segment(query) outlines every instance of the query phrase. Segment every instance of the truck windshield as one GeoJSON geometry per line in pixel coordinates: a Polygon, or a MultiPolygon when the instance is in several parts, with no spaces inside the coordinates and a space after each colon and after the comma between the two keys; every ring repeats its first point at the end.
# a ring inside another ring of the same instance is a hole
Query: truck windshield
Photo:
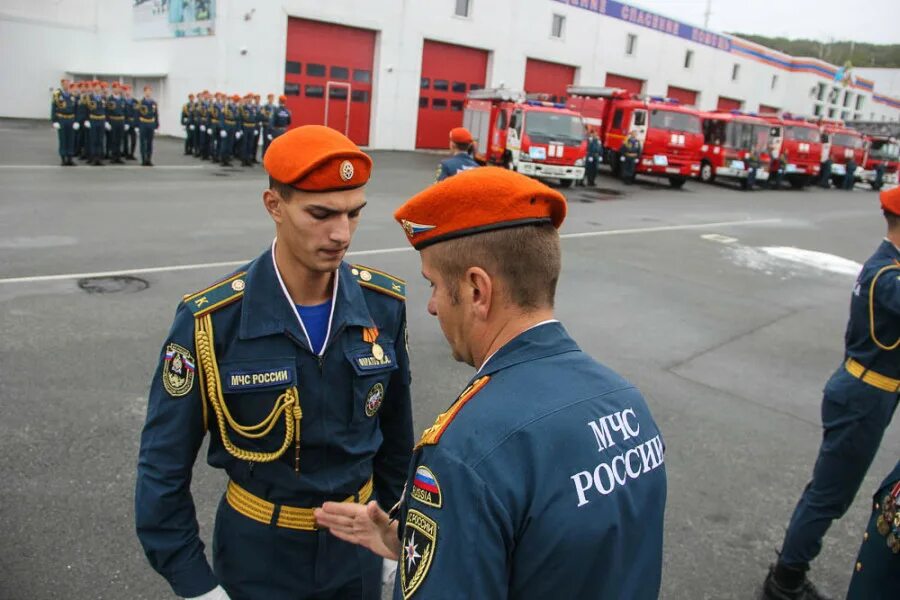
{"type": "Polygon", "coordinates": [[[853,135],[840,133],[834,133],[832,140],[832,144],[838,146],[857,149],[862,148],[863,142],[862,138],[853,135]]]}
{"type": "Polygon", "coordinates": [[[542,142],[553,140],[580,144],[584,138],[584,126],[581,118],[573,115],[534,111],[527,113],[525,120],[525,132],[533,141],[542,142]]]}
{"type": "Polygon", "coordinates": [[[767,148],[771,127],[767,125],[756,124],[736,121],[728,122],[726,129],[726,145],[730,148],[748,150],[754,149],[761,150],[767,148]]]}
{"type": "Polygon", "coordinates": [[[808,127],[798,126],[786,126],[785,129],[787,139],[803,142],[819,142],[819,134],[817,129],[808,127]]]}
{"type": "Polygon", "coordinates": [[[875,159],[892,160],[896,160],[900,159],[900,145],[881,140],[873,140],[871,146],[870,153],[870,157],[875,159]]]}
{"type": "Polygon", "coordinates": [[[650,113],[650,128],[690,133],[701,133],[701,122],[698,116],[690,114],[672,111],[657,109],[653,109],[650,113]]]}

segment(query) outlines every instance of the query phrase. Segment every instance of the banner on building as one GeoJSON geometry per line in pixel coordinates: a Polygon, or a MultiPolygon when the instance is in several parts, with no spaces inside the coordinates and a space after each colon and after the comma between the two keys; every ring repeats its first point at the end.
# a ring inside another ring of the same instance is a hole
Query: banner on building
{"type": "Polygon", "coordinates": [[[133,23],[134,39],[141,39],[206,36],[215,35],[215,0],[133,0],[133,23]]]}

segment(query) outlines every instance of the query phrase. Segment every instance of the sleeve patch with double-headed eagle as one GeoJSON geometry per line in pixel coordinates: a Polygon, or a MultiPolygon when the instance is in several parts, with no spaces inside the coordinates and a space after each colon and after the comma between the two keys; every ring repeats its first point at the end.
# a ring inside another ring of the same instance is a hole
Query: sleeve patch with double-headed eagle
{"type": "Polygon", "coordinates": [[[351,265],[351,272],[358,284],[363,287],[376,291],[401,300],[405,300],[406,285],[405,281],[387,273],[361,265],[351,265]]]}
{"type": "Polygon", "coordinates": [[[246,272],[239,272],[201,291],[185,296],[183,301],[193,314],[196,319],[238,300],[244,295],[246,272]]]}

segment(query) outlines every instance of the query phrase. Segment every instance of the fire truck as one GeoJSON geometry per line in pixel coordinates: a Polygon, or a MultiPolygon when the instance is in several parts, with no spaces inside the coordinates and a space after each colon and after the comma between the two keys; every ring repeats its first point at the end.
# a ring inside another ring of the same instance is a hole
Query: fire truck
{"type": "Polygon", "coordinates": [[[642,154],[636,166],[636,173],[667,178],[673,188],[681,188],[688,178],[697,176],[700,170],[701,152],[703,138],[699,111],[679,105],[674,99],[637,96],[623,89],[585,86],[568,86],[568,109],[580,112],[590,126],[597,128],[599,138],[604,147],[605,160],[615,175],[619,174],[623,158],[621,149],[630,132],[635,131],[642,148],[642,154]]]}
{"type": "Polygon", "coordinates": [[[842,121],[835,120],[819,119],[818,124],[824,140],[830,145],[830,151],[832,182],[835,187],[841,187],[846,171],[846,165],[852,157],[857,167],[854,175],[855,179],[864,180],[875,175],[862,169],[866,162],[866,148],[864,137],[857,131],[846,127],[842,121]]]}
{"type": "Polygon", "coordinates": [[[780,127],[780,136],[773,138],[770,147],[772,154],[777,157],[783,151],[787,157],[786,178],[793,189],[800,189],[814,183],[819,175],[823,152],[820,132],[816,126],[799,117],[789,113],[782,113],[781,115],[769,114],[761,114],[760,117],[772,125],[780,127]]]}
{"type": "Polygon", "coordinates": [[[702,123],[704,142],[701,148],[702,156],[699,178],[707,184],[719,179],[738,181],[745,190],[748,186],[748,177],[750,169],[751,152],[756,150],[757,158],[756,180],[765,181],[769,176],[767,168],[770,158],[770,153],[774,153],[780,143],[781,129],[756,116],[738,111],[715,111],[702,114],[702,123]]]}
{"type": "Polygon", "coordinates": [[[884,172],[882,184],[898,184],[898,171],[900,171],[900,140],[891,137],[873,135],[866,138],[868,150],[863,173],[858,179],[869,184],[877,192],[881,186],[876,186],[874,182],[875,178],[875,168],[880,162],[884,167],[884,172]]]}
{"type": "Polygon", "coordinates": [[[524,93],[502,89],[486,89],[469,92],[465,106],[463,124],[472,134],[475,141],[475,159],[482,164],[499,165],[532,177],[558,179],[562,188],[584,179],[584,164],[587,150],[584,121],[579,113],[566,109],[564,104],[528,99],[524,93]]]}

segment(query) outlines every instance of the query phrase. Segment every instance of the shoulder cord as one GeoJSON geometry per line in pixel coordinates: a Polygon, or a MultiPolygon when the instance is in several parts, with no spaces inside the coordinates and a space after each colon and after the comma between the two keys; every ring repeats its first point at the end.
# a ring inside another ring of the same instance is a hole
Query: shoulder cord
{"type": "Polygon", "coordinates": [[[883,344],[876,336],[875,329],[874,296],[875,286],[878,279],[883,273],[889,270],[900,270],[900,264],[893,264],[882,267],[873,278],[869,290],[869,297],[868,301],[869,305],[870,336],[873,341],[881,350],[890,351],[897,349],[900,345],[900,337],[891,345],[883,344]]]}
{"type": "Polygon", "coordinates": [[[227,452],[237,459],[258,462],[273,462],[283,455],[293,440],[295,445],[295,470],[299,471],[300,423],[302,416],[297,388],[293,385],[278,397],[269,415],[256,425],[246,426],[237,423],[231,415],[221,393],[220,384],[220,376],[213,346],[214,337],[211,314],[206,314],[196,320],[195,333],[195,342],[200,368],[200,377],[205,389],[205,394],[216,415],[216,419],[223,444],[227,452]],[[271,452],[264,452],[245,450],[234,445],[229,436],[226,424],[243,437],[251,439],[259,439],[266,435],[273,429],[282,413],[284,413],[285,431],[284,441],[278,450],[271,452]]]}

